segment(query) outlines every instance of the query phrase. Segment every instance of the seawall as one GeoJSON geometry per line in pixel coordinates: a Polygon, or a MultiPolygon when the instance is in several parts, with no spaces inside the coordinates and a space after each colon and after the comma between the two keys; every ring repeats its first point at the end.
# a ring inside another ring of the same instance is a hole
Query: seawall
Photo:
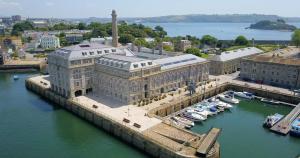
{"type": "MultiPolygon", "coordinates": [[[[85,107],[69,99],[66,99],[56,94],[51,91],[49,85],[44,86],[38,82],[33,82],[30,78],[25,81],[26,88],[34,92],[49,101],[59,105],[67,110],[71,112],[75,115],[80,117],[111,134],[142,151],[148,154],[153,157],[162,158],[183,158],[202,157],[196,154],[197,148],[203,139],[205,135],[198,135],[188,131],[174,127],[161,123],[159,125],[147,130],[147,131],[142,133],[133,130],[127,126],[113,119],[85,107]],[[178,133],[186,135],[187,139],[182,143],[176,143],[176,141],[180,141],[180,136],[175,140],[171,138],[170,133],[164,133],[161,127],[168,130],[175,131],[174,133],[178,133]],[[179,149],[177,150],[172,149],[169,142],[174,142],[174,144],[179,146],[179,149]],[[166,141],[162,140],[163,137],[166,141]]],[[[215,143],[213,147],[208,154],[203,157],[212,158],[220,158],[219,144],[215,143]]]]}

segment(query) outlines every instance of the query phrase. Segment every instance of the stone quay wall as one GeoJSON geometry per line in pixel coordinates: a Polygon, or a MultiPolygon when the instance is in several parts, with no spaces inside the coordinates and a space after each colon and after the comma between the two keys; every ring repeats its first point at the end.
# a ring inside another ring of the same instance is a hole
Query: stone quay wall
{"type": "MultiPolygon", "coordinates": [[[[131,145],[153,157],[162,158],[180,158],[195,157],[191,156],[181,155],[172,150],[165,147],[149,137],[131,129],[124,125],[112,119],[100,114],[85,108],[82,106],[70,100],[68,100],[54,93],[47,88],[45,88],[27,79],[25,83],[27,89],[39,95],[49,101],[59,105],[65,109],[95,125],[96,126],[117,137],[127,143],[131,145]]],[[[219,158],[219,150],[216,155],[210,156],[210,158],[219,158]]],[[[219,144],[216,144],[218,148],[219,148],[219,144]]]]}

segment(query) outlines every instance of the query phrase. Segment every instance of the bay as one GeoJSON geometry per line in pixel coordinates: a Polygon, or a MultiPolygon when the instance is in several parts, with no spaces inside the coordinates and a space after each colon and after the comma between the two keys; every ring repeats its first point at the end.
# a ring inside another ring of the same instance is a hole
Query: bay
{"type": "MultiPolygon", "coordinates": [[[[153,28],[158,25],[163,27],[168,33],[168,36],[181,36],[190,35],[195,36],[200,38],[204,35],[210,35],[214,36],[220,40],[231,40],[236,38],[237,36],[242,35],[250,39],[254,38],[256,40],[290,40],[292,32],[276,31],[264,30],[244,29],[250,26],[250,23],[143,23],[144,25],[149,26],[153,28]]],[[[294,25],[299,28],[300,28],[300,23],[289,23],[293,25],[294,25]]]]}

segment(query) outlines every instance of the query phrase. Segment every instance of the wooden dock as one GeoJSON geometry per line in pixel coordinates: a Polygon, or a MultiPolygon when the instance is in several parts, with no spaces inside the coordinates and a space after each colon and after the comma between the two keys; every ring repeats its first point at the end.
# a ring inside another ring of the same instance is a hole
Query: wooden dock
{"type": "Polygon", "coordinates": [[[276,133],[283,134],[283,135],[287,135],[289,133],[291,126],[292,122],[299,116],[300,112],[300,102],[288,115],[272,127],[270,130],[276,133]]]}
{"type": "Polygon", "coordinates": [[[199,146],[197,150],[197,154],[201,156],[206,156],[211,149],[215,143],[221,131],[221,129],[216,128],[212,128],[209,132],[204,138],[203,143],[199,146]]]}

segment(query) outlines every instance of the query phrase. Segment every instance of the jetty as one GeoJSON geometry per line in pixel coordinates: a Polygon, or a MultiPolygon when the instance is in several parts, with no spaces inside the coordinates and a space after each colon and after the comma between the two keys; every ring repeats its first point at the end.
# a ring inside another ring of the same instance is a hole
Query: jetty
{"type": "Polygon", "coordinates": [[[270,130],[276,133],[284,135],[287,135],[289,132],[290,131],[292,122],[299,116],[300,112],[300,102],[288,115],[272,127],[270,130]]]}
{"type": "Polygon", "coordinates": [[[197,150],[197,154],[201,155],[199,156],[203,156],[205,157],[208,153],[212,147],[215,143],[221,131],[220,129],[216,128],[212,128],[209,132],[204,138],[203,143],[199,146],[197,150]]]}

